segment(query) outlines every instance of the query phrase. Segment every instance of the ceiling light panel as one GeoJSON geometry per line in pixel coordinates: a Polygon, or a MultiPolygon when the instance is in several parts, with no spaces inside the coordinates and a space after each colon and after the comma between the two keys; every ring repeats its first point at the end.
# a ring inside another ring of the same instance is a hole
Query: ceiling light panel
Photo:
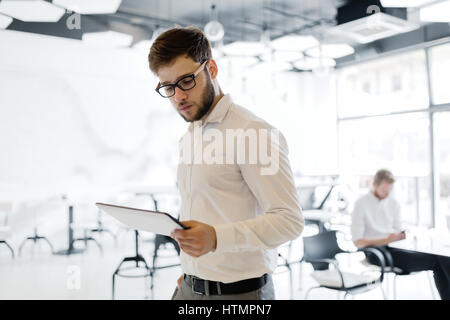
{"type": "Polygon", "coordinates": [[[134,38],[130,35],[113,31],[105,31],[107,32],[102,32],[84,33],[82,36],[82,41],[87,44],[90,44],[95,46],[108,47],[126,47],[130,46],[134,38]]]}
{"type": "Polygon", "coordinates": [[[224,46],[222,50],[225,55],[232,56],[256,56],[265,54],[270,53],[271,48],[269,48],[261,42],[255,41],[237,41],[224,46]]]}
{"type": "Polygon", "coordinates": [[[318,45],[319,43],[315,37],[311,36],[291,35],[281,37],[272,41],[271,43],[271,47],[279,51],[303,51],[310,48],[318,45]]]}
{"type": "Polygon", "coordinates": [[[290,62],[298,60],[303,58],[303,54],[301,52],[297,51],[274,51],[274,52],[266,54],[261,56],[261,59],[266,62],[290,62]]]}
{"type": "Polygon", "coordinates": [[[4,0],[0,2],[0,13],[2,13],[9,16],[25,22],[57,22],[64,15],[65,11],[64,9],[56,6],[48,2],[39,0],[4,0]]]}
{"type": "Polygon", "coordinates": [[[335,67],[336,63],[334,59],[328,58],[317,58],[305,57],[305,58],[295,62],[294,65],[297,69],[306,70],[311,70],[316,69],[322,67],[335,67]]]}
{"type": "Polygon", "coordinates": [[[82,14],[111,14],[116,13],[121,3],[121,0],[53,0],[54,4],[65,8],[71,11],[76,12],[82,14]]]}
{"type": "Polygon", "coordinates": [[[345,56],[353,54],[355,51],[353,47],[347,44],[323,44],[321,45],[310,49],[305,52],[308,56],[315,57],[320,57],[320,56],[337,59],[345,56]]]}

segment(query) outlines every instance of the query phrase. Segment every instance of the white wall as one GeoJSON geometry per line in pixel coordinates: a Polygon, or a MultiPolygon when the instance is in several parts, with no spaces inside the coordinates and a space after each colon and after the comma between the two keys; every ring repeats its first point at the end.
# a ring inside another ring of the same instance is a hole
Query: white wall
{"type": "MultiPolygon", "coordinates": [[[[5,30],[0,32],[0,151],[0,191],[14,187],[18,190],[51,189],[60,190],[89,185],[110,187],[136,183],[155,185],[174,185],[177,159],[177,142],[187,125],[172,108],[167,100],[162,99],[153,91],[157,80],[148,69],[146,51],[90,47],[80,41],[5,30]]],[[[219,79],[225,93],[231,93],[235,101],[250,109],[280,129],[288,140],[292,166],[295,174],[315,174],[334,173],[336,165],[335,106],[334,77],[317,77],[310,73],[260,73],[245,69],[229,78],[219,60],[219,79]]]]}
{"type": "Polygon", "coordinates": [[[46,186],[50,188],[60,188],[64,185],[85,184],[106,185],[137,182],[158,185],[174,185],[177,145],[178,136],[184,131],[185,125],[163,99],[159,98],[153,90],[157,81],[148,70],[146,53],[128,49],[114,49],[87,47],[79,41],[4,30],[0,34],[0,151],[0,182],[4,185],[26,185],[30,188],[46,186]]]}

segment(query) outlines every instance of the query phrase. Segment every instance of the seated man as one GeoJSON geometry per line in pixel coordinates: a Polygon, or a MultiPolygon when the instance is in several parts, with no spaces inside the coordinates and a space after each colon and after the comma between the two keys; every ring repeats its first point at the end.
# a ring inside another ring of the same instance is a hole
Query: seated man
{"type": "MultiPolygon", "coordinates": [[[[387,247],[389,243],[400,240],[405,239],[405,233],[402,232],[400,214],[400,205],[394,198],[389,196],[392,190],[395,179],[390,171],[382,169],[377,172],[374,178],[373,184],[373,188],[370,192],[359,199],[355,204],[352,216],[352,238],[354,243],[358,248],[369,247],[376,247],[382,251],[387,262],[392,261],[394,267],[402,269],[405,274],[417,271],[432,270],[434,275],[435,284],[442,299],[450,299],[450,258],[442,257],[424,253],[407,251],[395,248],[387,247]]],[[[378,264],[377,260],[369,255],[367,255],[368,260],[374,264],[378,264]]]]}

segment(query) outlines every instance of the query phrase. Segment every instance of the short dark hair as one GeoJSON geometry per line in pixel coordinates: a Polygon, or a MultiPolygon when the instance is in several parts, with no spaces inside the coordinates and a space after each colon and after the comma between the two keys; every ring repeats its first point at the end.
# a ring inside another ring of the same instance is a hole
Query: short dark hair
{"type": "Polygon", "coordinates": [[[187,27],[174,27],[167,30],[157,37],[152,46],[148,57],[150,70],[155,74],[157,73],[160,67],[171,64],[176,58],[186,55],[195,61],[201,63],[210,59],[211,59],[212,55],[210,43],[204,33],[199,28],[192,26],[187,27]]]}
{"type": "Polygon", "coordinates": [[[393,184],[395,181],[395,179],[392,173],[388,170],[384,169],[381,169],[377,171],[374,177],[374,182],[376,186],[380,185],[382,181],[384,181],[390,184],[393,184]]]}

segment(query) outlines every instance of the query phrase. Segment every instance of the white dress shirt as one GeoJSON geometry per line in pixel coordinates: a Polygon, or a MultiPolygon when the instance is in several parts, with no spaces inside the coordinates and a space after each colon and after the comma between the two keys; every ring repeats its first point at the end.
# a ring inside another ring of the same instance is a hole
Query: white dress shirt
{"type": "MultiPolygon", "coordinates": [[[[205,279],[227,283],[261,276],[265,273],[272,273],[277,265],[277,247],[286,242],[297,238],[305,226],[288,158],[288,150],[286,141],[280,132],[279,144],[269,141],[269,145],[276,146],[279,153],[279,169],[275,174],[261,175],[262,164],[243,163],[223,161],[224,164],[186,163],[181,159],[186,153],[186,145],[181,142],[188,137],[191,146],[198,145],[202,139],[205,149],[205,136],[210,128],[225,134],[225,129],[275,129],[246,109],[233,103],[229,95],[224,95],[205,120],[191,123],[187,132],[180,140],[180,158],[177,175],[177,183],[182,201],[180,215],[180,220],[196,220],[211,225],[215,228],[217,239],[217,249],[196,259],[182,252],[180,256],[182,272],[205,279]],[[195,134],[195,128],[202,128],[202,135],[195,134]]],[[[225,159],[229,150],[224,146],[223,153],[218,155],[225,159]]],[[[194,150],[192,157],[199,152],[194,150]]]]}
{"type": "Polygon", "coordinates": [[[401,226],[400,205],[391,195],[382,200],[377,199],[372,191],[356,201],[352,215],[352,224],[351,228],[352,234],[352,240],[355,241],[363,238],[370,239],[379,239],[387,237],[390,233],[397,233],[401,231],[401,226]]]}

